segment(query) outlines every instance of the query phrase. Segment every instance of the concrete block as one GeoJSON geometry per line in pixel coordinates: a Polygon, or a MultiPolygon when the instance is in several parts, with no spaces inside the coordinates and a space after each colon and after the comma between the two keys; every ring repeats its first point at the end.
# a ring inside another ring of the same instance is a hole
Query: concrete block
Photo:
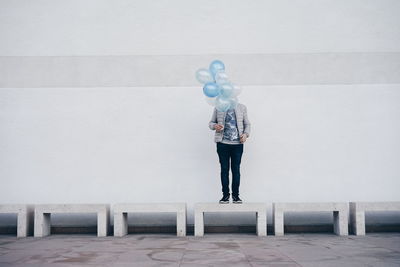
{"type": "Polygon", "coordinates": [[[33,225],[33,205],[21,204],[0,204],[0,213],[4,213],[17,214],[17,237],[25,237],[31,234],[31,225],[33,225]]]}
{"type": "Polygon", "coordinates": [[[267,236],[267,216],[266,212],[267,206],[263,203],[250,203],[234,204],[204,203],[197,203],[194,208],[195,216],[195,221],[194,219],[195,227],[195,236],[204,236],[204,213],[207,212],[256,212],[257,223],[256,227],[258,236],[267,236]]]}
{"type": "Polygon", "coordinates": [[[42,237],[50,235],[51,218],[51,214],[58,213],[97,213],[97,230],[98,228],[97,236],[102,237],[107,236],[108,232],[109,222],[109,217],[110,209],[108,204],[42,204],[38,205],[35,205],[34,226],[34,237],[42,237]]]}
{"type": "Polygon", "coordinates": [[[113,205],[114,215],[114,236],[118,236],[120,237],[126,235],[128,231],[128,227],[127,214],[136,212],[140,213],[153,212],[168,212],[177,214],[177,236],[186,236],[186,222],[187,218],[186,213],[186,203],[121,203],[113,205]]]}
{"type": "Polygon", "coordinates": [[[273,218],[274,232],[276,236],[284,235],[284,212],[323,212],[328,211],[333,212],[334,222],[334,230],[335,234],[340,235],[348,235],[348,214],[349,212],[348,203],[341,202],[339,203],[273,203],[273,218]]]}
{"type": "Polygon", "coordinates": [[[355,235],[366,235],[365,226],[365,211],[400,211],[400,202],[350,202],[350,224],[353,231],[355,235]]]}

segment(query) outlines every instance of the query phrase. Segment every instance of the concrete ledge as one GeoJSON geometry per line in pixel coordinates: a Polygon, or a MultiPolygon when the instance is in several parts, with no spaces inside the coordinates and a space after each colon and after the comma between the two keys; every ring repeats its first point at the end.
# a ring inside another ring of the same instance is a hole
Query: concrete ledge
{"type": "Polygon", "coordinates": [[[333,212],[334,220],[334,230],[335,234],[340,235],[348,235],[348,215],[349,211],[348,204],[340,202],[341,203],[273,203],[273,218],[274,232],[276,236],[284,235],[284,212],[323,212],[328,211],[333,212]]]}
{"type": "Polygon", "coordinates": [[[100,237],[107,236],[108,232],[109,222],[109,216],[110,210],[108,204],[43,204],[39,205],[35,205],[34,226],[34,237],[41,237],[50,235],[50,217],[52,213],[97,213],[97,235],[100,237]]]}
{"type": "Polygon", "coordinates": [[[32,224],[33,220],[33,205],[19,204],[0,204],[0,213],[6,213],[17,214],[17,237],[25,237],[32,233],[30,226],[32,224]]]}
{"type": "Polygon", "coordinates": [[[186,236],[186,224],[187,220],[186,213],[186,203],[122,203],[113,205],[114,215],[114,236],[119,236],[119,237],[127,235],[128,231],[128,223],[127,219],[128,213],[138,212],[142,213],[147,212],[172,212],[177,214],[177,224],[176,228],[177,232],[177,236],[186,236]]]}
{"type": "Polygon", "coordinates": [[[207,203],[197,203],[194,208],[195,218],[194,222],[195,226],[195,236],[204,236],[204,213],[207,212],[256,212],[257,222],[256,230],[258,236],[267,236],[267,214],[266,212],[267,208],[266,204],[262,203],[253,203],[231,204],[207,203]]]}
{"type": "Polygon", "coordinates": [[[350,202],[350,224],[354,234],[357,235],[366,235],[365,226],[365,211],[400,211],[400,202],[350,202]]]}

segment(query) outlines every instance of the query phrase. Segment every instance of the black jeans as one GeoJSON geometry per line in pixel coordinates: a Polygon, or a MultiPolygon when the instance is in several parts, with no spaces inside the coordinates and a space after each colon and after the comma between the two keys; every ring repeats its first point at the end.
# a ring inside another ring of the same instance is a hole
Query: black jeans
{"type": "Polygon", "coordinates": [[[241,159],[243,152],[243,144],[226,144],[217,142],[217,151],[221,168],[221,175],[222,191],[224,196],[229,195],[229,168],[231,163],[232,179],[232,196],[239,196],[240,174],[240,167],[241,159]]]}

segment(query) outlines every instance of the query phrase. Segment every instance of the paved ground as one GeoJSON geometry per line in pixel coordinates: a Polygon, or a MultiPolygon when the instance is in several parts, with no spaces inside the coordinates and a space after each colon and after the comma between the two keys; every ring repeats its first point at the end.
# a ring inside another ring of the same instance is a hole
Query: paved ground
{"type": "Polygon", "coordinates": [[[341,237],[329,234],[293,234],[282,237],[258,237],[254,235],[234,234],[208,234],[201,238],[190,236],[183,238],[179,238],[172,235],[131,235],[121,238],[107,237],[101,238],[91,235],[54,235],[39,239],[31,237],[21,239],[11,236],[0,236],[0,266],[81,266],[85,265],[98,266],[226,266],[331,266],[340,267],[349,266],[353,267],[362,266],[400,266],[400,233],[386,233],[384,234],[369,234],[364,237],[349,236],[341,237]]]}

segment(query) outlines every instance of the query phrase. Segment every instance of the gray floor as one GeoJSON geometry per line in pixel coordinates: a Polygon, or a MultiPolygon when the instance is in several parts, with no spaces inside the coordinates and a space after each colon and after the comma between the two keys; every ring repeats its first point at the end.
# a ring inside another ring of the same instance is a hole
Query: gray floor
{"type": "Polygon", "coordinates": [[[36,238],[30,237],[21,239],[11,236],[0,236],[0,266],[80,266],[84,265],[101,266],[243,266],[349,266],[400,266],[400,233],[389,233],[375,234],[371,233],[364,237],[349,236],[341,237],[330,234],[292,234],[281,237],[269,236],[265,237],[243,234],[208,234],[201,238],[190,236],[183,238],[179,238],[172,235],[131,235],[121,238],[107,237],[101,238],[91,235],[54,235],[43,238],[36,238]]]}

